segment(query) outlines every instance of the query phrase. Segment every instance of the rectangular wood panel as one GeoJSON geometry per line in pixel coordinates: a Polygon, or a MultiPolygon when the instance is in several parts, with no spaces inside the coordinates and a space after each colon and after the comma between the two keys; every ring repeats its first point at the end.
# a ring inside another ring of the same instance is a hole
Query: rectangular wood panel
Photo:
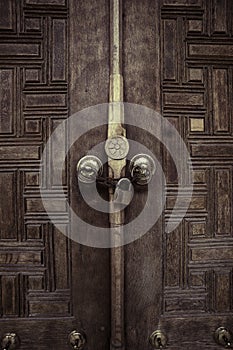
{"type": "Polygon", "coordinates": [[[39,224],[28,224],[26,227],[26,239],[29,240],[41,240],[42,238],[42,226],[39,224]]]}
{"type": "Polygon", "coordinates": [[[68,169],[64,169],[63,174],[63,180],[62,182],[58,175],[60,163],[61,164],[63,164],[64,159],[66,158],[67,138],[66,125],[62,124],[60,120],[53,119],[52,121],[51,119],[51,132],[56,129],[59,125],[59,129],[57,129],[56,136],[57,134],[56,141],[54,136],[55,143],[56,142],[60,145],[59,150],[55,146],[51,145],[50,156],[50,162],[49,162],[51,169],[50,173],[51,175],[50,183],[52,187],[55,187],[67,184],[67,177],[66,170],[68,169]]]}
{"type": "Polygon", "coordinates": [[[27,109],[40,107],[41,108],[52,108],[65,107],[67,103],[66,98],[66,94],[60,93],[50,93],[46,92],[43,94],[26,94],[25,99],[25,108],[27,109]]]}
{"type": "Polygon", "coordinates": [[[164,30],[163,28],[164,33],[163,54],[164,59],[163,68],[164,79],[167,80],[171,81],[175,81],[177,80],[177,76],[178,60],[176,48],[177,27],[177,23],[176,20],[164,20],[164,30]]]}
{"type": "Polygon", "coordinates": [[[66,34],[66,21],[61,19],[54,19],[52,25],[52,40],[53,44],[52,61],[53,62],[52,67],[52,81],[66,81],[67,59],[67,49],[65,40],[66,34]]]}
{"type": "Polygon", "coordinates": [[[3,30],[11,31],[13,28],[13,9],[14,1],[12,0],[3,0],[5,1],[0,1],[0,29],[3,30]]]}
{"type": "Polygon", "coordinates": [[[28,251],[23,252],[17,251],[11,251],[9,250],[8,252],[4,252],[0,251],[0,264],[2,265],[6,264],[13,265],[24,265],[31,266],[38,265],[42,265],[42,255],[41,251],[27,252],[28,251]]]}
{"type": "Polygon", "coordinates": [[[228,169],[217,169],[215,172],[216,198],[215,196],[216,210],[216,234],[221,235],[221,234],[226,235],[231,235],[232,219],[232,192],[228,190],[232,187],[232,172],[228,169]]]}
{"type": "MultiPolygon", "coordinates": [[[[206,210],[207,206],[206,197],[201,195],[197,196],[193,195],[191,201],[190,200],[189,197],[180,197],[179,200],[179,207],[178,211],[181,209],[186,207],[188,202],[190,201],[189,209],[192,210],[206,210]]],[[[166,207],[166,208],[172,210],[175,205],[175,201],[176,203],[177,196],[167,196],[166,207]]]]}
{"type": "Polygon", "coordinates": [[[206,304],[206,301],[204,297],[197,296],[195,299],[195,297],[191,297],[179,296],[180,297],[170,299],[166,299],[165,304],[165,312],[172,313],[176,314],[180,312],[185,312],[183,311],[188,310],[192,312],[203,312],[204,309],[206,304]]]}
{"type": "Polygon", "coordinates": [[[213,69],[213,109],[214,123],[214,127],[215,133],[222,132],[230,132],[231,122],[231,113],[229,97],[229,88],[228,69],[213,69]]]}
{"type": "Polygon", "coordinates": [[[29,292],[32,291],[43,291],[44,289],[45,284],[44,281],[44,275],[40,276],[36,275],[38,276],[27,276],[27,287],[29,292]]]}
{"type": "Polygon", "coordinates": [[[21,145],[16,146],[12,145],[9,145],[5,146],[0,146],[0,159],[1,161],[6,160],[15,160],[13,161],[22,160],[39,160],[40,154],[40,148],[41,147],[32,145],[33,146],[21,145]]]}
{"type": "Polygon", "coordinates": [[[41,33],[42,29],[42,18],[40,17],[26,17],[25,20],[24,26],[25,32],[30,33],[41,33]]]}
{"type": "Polygon", "coordinates": [[[163,0],[163,3],[164,5],[175,6],[173,7],[178,6],[187,6],[187,7],[192,5],[195,6],[201,6],[202,4],[202,0],[163,0]]]}
{"type": "Polygon", "coordinates": [[[15,93],[14,89],[15,79],[15,73],[14,69],[0,69],[0,133],[4,134],[8,134],[12,133],[14,129],[15,107],[15,93]]]}
{"type": "Polygon", "coordinates": [[[2,297],[1,304],[2,314],[9,317],[16,316],[20,315],[19,314],[18,304],[17,300],[18,300],[17,296],[18,292],[18,279],[16,275],[12,276],[8,275],[9,276],[1,276],[1,293],[2,297]]]}
{"type": "Polygon", "coordinates": [[[233,247],[231,244],[230,246],[222,247],[215,247],[197,248],[197,247],[192,249],[192,253],[191,257],[193,262],[205,262],[224,261],[233,260],[233,247]]]}
{"type": "MultiPolygon", "coordinates": [[[[178,183],[177,170],[173,160],[169,152],[164,148],[163,151],[163,159],[164,165],[166,168],[166,173],[167,177],[166,179],[168,184],[176,184],[178,183]]],[[[177,155],[180,156],[180,154],[179,145],[175,142],[176,138],[175,135],[171,134],[172,135],[165,135],[166,143],[167,147],[172,148],[177,155]]],[[[181,127],[180,118],[176,117],[167,117],[168,122],[179,132],[181,131],[181,127]]]]}
{"type": "Polygon", "coordinates": [[[56,290],[66,289],[68,288],[69,270],[69,262],[68,264],[69,259],[67,253],[68,255],[68,241],[67,237],[56,229],[54,229],[54,246],[55,278],[55,284],[56,290]]]}
{"type": "Polygon", "coordinates": [[[60,301],[56,301],[50,300],[52,301],[42,301],[44,302],[38,301],[30,301],[29,304],[29,316],[33,317],[32,316],[36,317],[37,316],[41,317],[46,315],[46,316],[50,315],[51,316],[56,316],[60,315],[60,317],[63,317],[69,314],[69,303],[60,301]]]}
{"type": "Polygon", "coordinates": [[[219,312],[223,312],[230,311],[231,309],[231,302],[230,298],[231,292],[231,275],[230,271],[225,271],[219,272],[221,271],[217,271],[214,273],[215,287],[216,292],[215,301],[216,305],[215,306],[217,311],[219,312]]]}
{"type": "Polygon", "coordinates": [[[166,243],[166,257],[165,262],[166,266],[165,271],[166,280],[165,281],[165,285],[171,287],[180,286],[181,264],[180,256],[181,242],[181,233],[179,228],[176,229],[176,230],[167,234],[166,243]]]}
{"type": "Polygon", "coordinates": [[[62,5],[62,6],[66,5],[66,0],[26,0],[26,4],[35,5],[55,5],[53,6],[62,5]]]}
{"type": "Polygon", "coordinates": [[[18,58],[23,57],[25,60],[25,56],[27,59],[34,58],[39,58],[40,56],[40,44],[32,43],[21,43],[15,42],[17,43],[0,43],[0,58],[3,57],[13,57],[18,58]]]}
{"type": "Polygon", "coordinates": [[[164,104],[165,106],[182,107],[191,107],[196,106],[194,107],[203,106],[204,104],[204,97],[202,93],[198,93],[178,92],[166,92],[164,95],[164,104]]]}
{"type": "MultiPolygon", "coordinates": [[[[36,213],[34,214],[42,213],[46,213],[43,203],[41,198],[27,198],[25,203],[26,211],[27,214],[31,214],[36,213]]],[[[67,211],[67,203],[65,200],[55,197],[53,198],[44,198],[43,200],[45,203],[48,202],[48,204],[51,209],[51,214],[52,212],[57,213],[55,212],[62,213],[66,213],[67,211]]]]}
{"type": "Polygon", "coordinates": [[[214,8],[213,19],[213,32],[222,33],[227,33],[228,30],[227,25],[228,18],[227,13],[228,9],[227,4],[227,0],[214,0],[213,3],[214,8]]]}
{"type": "Polygon", "coordinates": [[[195,144],[191,144],[191,155],[194,157],[203,157],[224,158],[233,158],[233,143],[223,143],[219,142],[215,144],[216,143],[209,143],[208,142],[201,144],[202,143],[195,144]],[[217,148],[217,153],[216,151],[217,148]]]}
{"type": "Polygon", "coordinates": [[[16,219],[17,221],[16,214],[17,214],[15,198],[17,194],[16,187],[16,179],[15,172],[5,171],[0,171],[0,239],[17,239],[17,224],[16,219]]]}
{"type": "Polygon", "coordinates": [[[206,43],[204,44],[188,44],[188,49],[189,57],[192,58],[196,57],[197,58],[201,59],[205,58],[209,59],[213,58],[217,58],[221,60],[224,59],[232,59],[233,57],[233,46],[228,44],[214,44],[206,43]]]}

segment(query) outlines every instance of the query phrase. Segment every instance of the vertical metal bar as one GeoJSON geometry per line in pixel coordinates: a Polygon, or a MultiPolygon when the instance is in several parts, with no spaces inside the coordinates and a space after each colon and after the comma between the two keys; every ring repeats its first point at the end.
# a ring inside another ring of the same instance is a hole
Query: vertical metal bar
{"type": "MultiPolygon", "coordinates": [[[[122,55],[122,0],[110,0],[110,28],[111,36],[110,40],[111,44],[111,60],[110,65],[111,69],[109,99],[110,104],[109,111],[108,138],[111,138],[117,136],[125,136],[126,132],[122,125],[124,122],[124,116],[123,99],[122,55]]],[[[124,246],[111,248],[111,342],[110,349],[125,349],[124,340],[124,246]]],[[[124,211],[109,214],[111,239],[116,246],[123,243],[121,240],[124,221],[124,211]]],[[[124,168],[126,164],[126,159],[117,160],[109,158],[108,160],[109,170],[109,177],[117,179],[124,175],[124,168]]],[[[113,201],[114,191],[110,188],[109,192],[110,206],[114,206],[113,201]]]]}

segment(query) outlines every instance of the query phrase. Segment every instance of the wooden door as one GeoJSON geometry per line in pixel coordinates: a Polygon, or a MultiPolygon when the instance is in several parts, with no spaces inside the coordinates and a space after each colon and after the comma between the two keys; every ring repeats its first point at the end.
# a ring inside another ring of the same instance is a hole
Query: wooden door
{"type": "MultiPolygon", "coordinates": [[[[109,250],[93,249],[79,246],[57,230],[43,208],[39,187],[39,167],[42,153],[50,133],[72,113],[101,100],[107,103],[108,93],[108,52],[104,38],[108,41],[107,24],[107,8],[104,0],[95,2],[56,0],[0,0],[0,163],[0,274],[1,278],[0,297],[0,338],[9,332],[16,332],[21,341],[21,349],[52,349],[61,350],[68,349],[68,334],[74,330],[83,330],[88,336],[88,348],[93,349],[97,343],[100,349],[106,349],[109,341],[109,250]],[[99,35],[103,48],[102,58],[96,52],[96,44],[99,35]],[[89,15],[91,11],[102,13],[93,22],[89,15]],[[90,33],[88,42],[86,31],[88,26],[90,33]],[[93,35],[95,28],[100,28],[98,34],[93,35]],[[94,72],[98,64],[99,72],[94,72]]],[[[48,196],[47,200],[53,203],[52,217],[59,220],[64,227],[68,225],[67,207],[59,199],[61,192],[69,193],[70,173],[72,169],[67,159],[63,186],[50,174],[45,180],[44,187],[48,196]]],[[[48,156],[51,169],[55,167],[62,154],[58,154],[57,149],[50,149],[48,156]]]]}
{"type": "MultiPolygon", "coordinates": [[[[232,139],[232,65],[233,61],[232,48],[232,1],[224,0],[188,0],[136,1],[124,0],[124,61],[125,101],[145,105],[158,111],[175,126],[188,147],[192,159],[194,185],[192,198],[188,212],[180,224],[173,232],[166,234],[164,228],[173,208],[178,188],[177,175],[172,159],[161,144],[161,159],[167,182],[166,197],[166,206],[160,221],[141,239],[126,247],[126,293],[126,326],[127,349],[149,349],[148,339],[153,330],[160,328],[168,338],[167,349],[217,349],[221,347],[215,343],[213,333],[220,325],[233,330],[232,323],[232,269],[233,265],[232,226],[232,160],[233,156],[232,139]]],[[[145,142],[159,157],[159,152],[149,139],[142,136],[134,130],[129,135],[145,142]]],[[[128,217],[133,217],[134,207],[128,208],[128,217]]]]}
{"type": "MultiPolygon", "coordinates": [[[[166,174],[167,188],[166,207],[162,216],[151,230],[139,240],[125,246],[125,350],[151,349],[147,339],[159,327],[168,337],[167,349],[219,349],[213,338],[214,330],[223,325],[232,330],[232,268],[233,264],[232,215],[232,62],[232,0],[123,0],[123,56],[124,98],[126,102],[144,105],[157,111],[174,125],[187,145],[192,158],[194,187],[192,200],[187,214],[175,231],[166,235],[164,227],[171,213],[178,187],[176,170],[173,161],[163,146],[149,135],[128,126],[127,136],[148,146],[160,161],[166,174]]],[[[22,349],[68,349],[67,335],[74,329],[85,331],[88,341],[86,349],[109,349],[110,327],[110,250],[87,247],[73,242],[57,230],[48,217],[41,202],[39,187],[39,169],[41,154],[51,132],[70,115],[86,107],[108,102],[109,76],[109,0],[0,0],[0,98],[1,104],[0,127],[0,226],[1,244],[0,249],[1,301],[0,337],[9,332],[15,332],[20,336],[22,349]]],[[[76,163],[92,145],[106,138],[106,129],[87,135],[66,160],[65,180],[62,188],[48,176],[46,180],[49,200],[54,202],[52,216],[65,226],[68,222],[67,209],[57,199],[63,190],[68,193],[72,204],[86,220],[95,221],[78,195],[75,173],[76,163]]],[[[130,221],[142,206],[147,192],[135,192],[135,201],[126,209],[126,220],[130,221]]],[[[54,167],[61,156],[52,148],[48,155],[54,167]]],[[[107,217],[97,214],[98,225],[108,226],[107,217]]]]}

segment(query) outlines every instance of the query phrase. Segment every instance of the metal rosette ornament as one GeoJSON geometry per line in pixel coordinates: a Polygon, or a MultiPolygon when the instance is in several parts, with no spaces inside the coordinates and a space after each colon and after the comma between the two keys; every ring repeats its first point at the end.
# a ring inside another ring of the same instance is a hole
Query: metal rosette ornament
{"type": "Polygon", "coordinates": [[[117,136],[109,139],[105,142],[105,151],[108,157],[112,159],[119,160],[127,157],[127,155],[129,151],[129,145],[128,141],[125,137],[121,136],[117,136]]]}
{"type": "MultiPolygon", "coordinates": [[[[123,105],[126,126],[133,126],[149,133],[164,146],[171,157],[176,167],[178,182],[178,187],[175,204],[165,226],[165,231],[169,233],[176,229],[184,217],[191,201],[193,188],[192,177],[192,164],[188,150],[181,136],[176,129],[168,120],[152,109],[139,105],[120,102],[101,104],[87,108],[72,115],[55,129],[46,143],[41,160],[40,175],[41,181],[40,192],[43,204],[51,221],[64,235],[81,244],[101,248],[109,248],[119,246],[109,238],[109,228],[96,226],[83,220],[75,213],[69,203],[65,192],[59,193],[59,199],[68,208],[69,224],[69,231],[52,214],[54,206],[52,201],[48,200],[48,189],[43,188],[44,180],[49,174],[55,178],[58,184],[62,189],[62,173],[65,160],[72,145],[83,135],[92,129],[106,125],[107,116],[112,104],[123,105]],[[57,154],[64,155],[56,160],[56,166],[49,164],[47,158],[50,149],[56,149],[57,154]],[[67,126],[69,131],[69,138],[66,138],[67,126]]],[[[88,151],[88,155],[95,155],[99,149],[106,149],[98,167],[107,162],[109,156],[116,159],[126,158],[132,164],[137,162],[140,155],[147,154],[149,158],[140,160],[148,166],[152,165],[156,172],[147,182],[147,200],[140,214],[130,222],[123,225],[122,235],[124,235],[123,239],[118,241],[125,243],[119,245],[127,244],[140,238],[152,228],[158,220],[162,213],[166,202],[166,179],[160,160],[144,145],[135,140],[127,139],[123,136],[104,140],[88,151]]],[[[86,194],[88,187],[79,180],[79,188],[83,198],[89,206],[103,213],[110,213],[109,202],[105,200],[99,195],[95,185],[95,196],[99,196],[94,206],[89,200],[90,196],[86,194]]],[[[133,166],[129,171],[133,172],[133,166]]],[[[56,196],[55,191],[53,197],[56,196]]]]}

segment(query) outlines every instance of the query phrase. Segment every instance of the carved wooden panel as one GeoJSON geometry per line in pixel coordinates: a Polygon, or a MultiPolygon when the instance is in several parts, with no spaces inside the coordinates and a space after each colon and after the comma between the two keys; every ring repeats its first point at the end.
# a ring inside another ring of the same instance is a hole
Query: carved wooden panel
{"type": "MultiPolygon", "coordinates": [[[[0,157],[1,219],[0,232],[1,238],[0,259],[1,281],[1,314],[2,318],[13,317],[48,317],[71,316],[69,244],[67,238],[55,230],[48,220],[40,198],[39,189],[39,162],[42,150],[49,133],[56,125],[68,115],[67,94],[67,5],[65,1],[19,1],[7,0],[1,2],[2,10],[0,14],[0,81],[1,90],[0,157]],[[43,6],[48,6],[46,13],[43,6]]],[[[54,215],[63,215],[64,226],[66,224],[66,209],[51,197],[54,202],[54,215]]]]}
{"type": "MultiPolygon", "coordinates": [[[[184,2],[166,1],[162,7],[162,40],[164,49],[162,58],[163,66],[163,115],[169,119],[173,119],[178,130],[190,148],[194,170],[194,194],[187,214],[182,224],[176,231],[164,237],[168,243],[165,258],[165,290],[164,313],[191,312],[219,312],[232,312],[231,307],[227,301],[232,300],[231,282],[233,261],[232,220],[232,105],[231,101],[232,91],[232,32],[229,24],[230,18],[229,14],[230,5],[229,1],[184,2]],[[199,300],[197,304],[193,298],[193,291],[194,287],[199,300]],[[224,281],[224,294],[219,293],[220,285],[224,281]],[[190,6],[196,4],[197,10],[190,6]],[[200,280],[204,278],[202,282],[199,287],[200,280]]],[[[169,214],[173,206],[174,198],[173,194],[175,182],[170,180],[168,184],[168,192],[167,205],[165,214],[169,214]]],[[[169,173],[169,163],[166,164],[169,173]]]]}
{"type": "MultiPolygon", "coordinates": [[[[195,316],[196,322],[200,322],[201,315],[216,317],[221,313],[223,326],[227,323],[227,316],[232,314],[232,306],[233,292],[232,288],[233,264],[232,209],[232,163],[233,159],[232,144],[232,73],[233,63],[232,26],[231,22],[232,12],[231,1],[164,1],[161,10],[162,73],[161,71],[163,95],[162,110],[164,116],[173,122],[190,150],[193,166],[194,193],[188,212],[180,225],[174,232],[164,235],[165,246],[164,263],[164,290],[163,315],[176,318],[180,316],[185,317],[195,316]]],[[[164,219],[168,218],[173,207],[177,178],[169,176],[167,189],[168,195],[164,219]]],[[[209,345],[204,346],[204,338],[201,348],[215,349],[215,344],[209,336],[209,345]]],[[[169,162],[165,162],[168,174],[175,172],[169,162]]],[[[218,321],[212,318],[213,324],[209,331],[210,335],[214,328],[218,326],[218,321]]],[[[171,348],[180,349],[175,339],[171,339],[171,348]]],[[[195,341],[190,336],[189,347],[194,348],[195,341]]],[[[210,321],[206,318],[206,323],[210,325],[210,321]]],[[[176,334],[172,332],[172,337],[176,334]]]]}
{"type": "MultiPolygon", "coordinates": [[[[109,324],[109,288],[108,265],[109,253],[88,248],[87,250],[71,242],[53,226],[45,211],[40,193],[39,167],[44,145],[55,128],[72,113],[76,112],[86,105],[96,104],[101,101],[97,98],[102,92],[103,102],[107,102],[108,94],[108,47],[106,43],[108,39],[108,4],[104,1],[32,0],[1,0],[0,5],[0,194],[0,315],[1,335],[12,330],[20,335],[22,349],[65,349],[69,347],[67,342],[68,334],[74,329],[88,328],[88,333],[93,334],[88,345],[97,343],[101,346],[108,343],[109,324]],[[86,24],[87,18],[99,28],[99,41],[104,49],[93,48],[93,54],[88,56],[89,45],[95,44],[96,30],[86,24]],[[79,76],[80,72],[86,74],[86,64],[89,56],[93,74],[90,80],[79,76]],[[96,22],[88,15],[93,12],[98,13],[96,22]],[[92,266],[99,266],[100,273],[96,274],[92,266]],[[80,50],[84,45],[88,51],[83,55],[80,50]],[[96,97],[87,93],[87,89],[96,93],[96,97]],[[96,69],[102,66],[104,76],[96,69]],[[96,80],[102,87],[96,90],[96,80]],[[98,57],[98,52],[103,52],[103,57],[98,57]],[[83,89],[83,83],[90,86],[83,89]],[[105,295],[104,305],[101,296],[105,295]]],[[[76,161],[73,165],[74,174],[70,177],[70,163],[66,160],[64,168],[63,187],[51,170],[58,166],[60,160],[65,158],[64,152],[59,152],[53,147],[48,150],[47,159],[48,170],[47,175],[43,180],[43,188],[51,205],[51,216],[60,223],[69,234],[67,204],[59,198],[61,193],[69,194],[70,189],[69,184],[75,177],[75,167],[81,153],[75,154],[76,161]]],[[[60,136],[64,145],[69,132],[64,127],[60,136]]],[[[77,191],[76,183],[73,191],[77,191]]],[[[74,204],[79,207],[79,202],[74,204]]]]}
{"type": "MultiPolygon", "coordinates": [[[[159,325],[168,336],[168,349],[219,349],[213,338],[214,330],[221,325],[232,329],[233,295],[232,285],[233,271],[232,190],[233,139],[232,130],[233,62],[232,19],[233,9],[231,0],[182,0],[138,1],[132,2],[125,0],[124,55],[126,101],[143,104],[156,109],[177,129],[185,142],[192,157],[194,189],[192,198],[187,214],[180,224],[173,232],[166,234],[164,227],[170,216],[177,197],[178,184],[176,167],[169,153],[162,146],[162,156],[155,150],[146,137],[142,138],[136,130],[133,135],[150,147],[161,162],[166,175],[166,205],[161,225],[157,224],[147,235],[130,247],[126,247],[126,275],[128,283],[126,287],[127,301],[126,305],[127,333],[127,349],[140,349],[148,347],[147,338],[159,325]],[[134,300],[139,294],[140,300],[135,307],[134,300]],[[152,276],[149,281],[146,271],[152,276]],[[159,294],[163,297],[158,302],[159,294]],[[139,275],[143,268],[143,276],[139,275]],[[133,310],[137,310],[132,318],[133,310]]],[[[171,136],[167,143],[176,147],[171,136]]],[[[184,193],[182,200],[184,204],[187,200],[184,193]]]]}

